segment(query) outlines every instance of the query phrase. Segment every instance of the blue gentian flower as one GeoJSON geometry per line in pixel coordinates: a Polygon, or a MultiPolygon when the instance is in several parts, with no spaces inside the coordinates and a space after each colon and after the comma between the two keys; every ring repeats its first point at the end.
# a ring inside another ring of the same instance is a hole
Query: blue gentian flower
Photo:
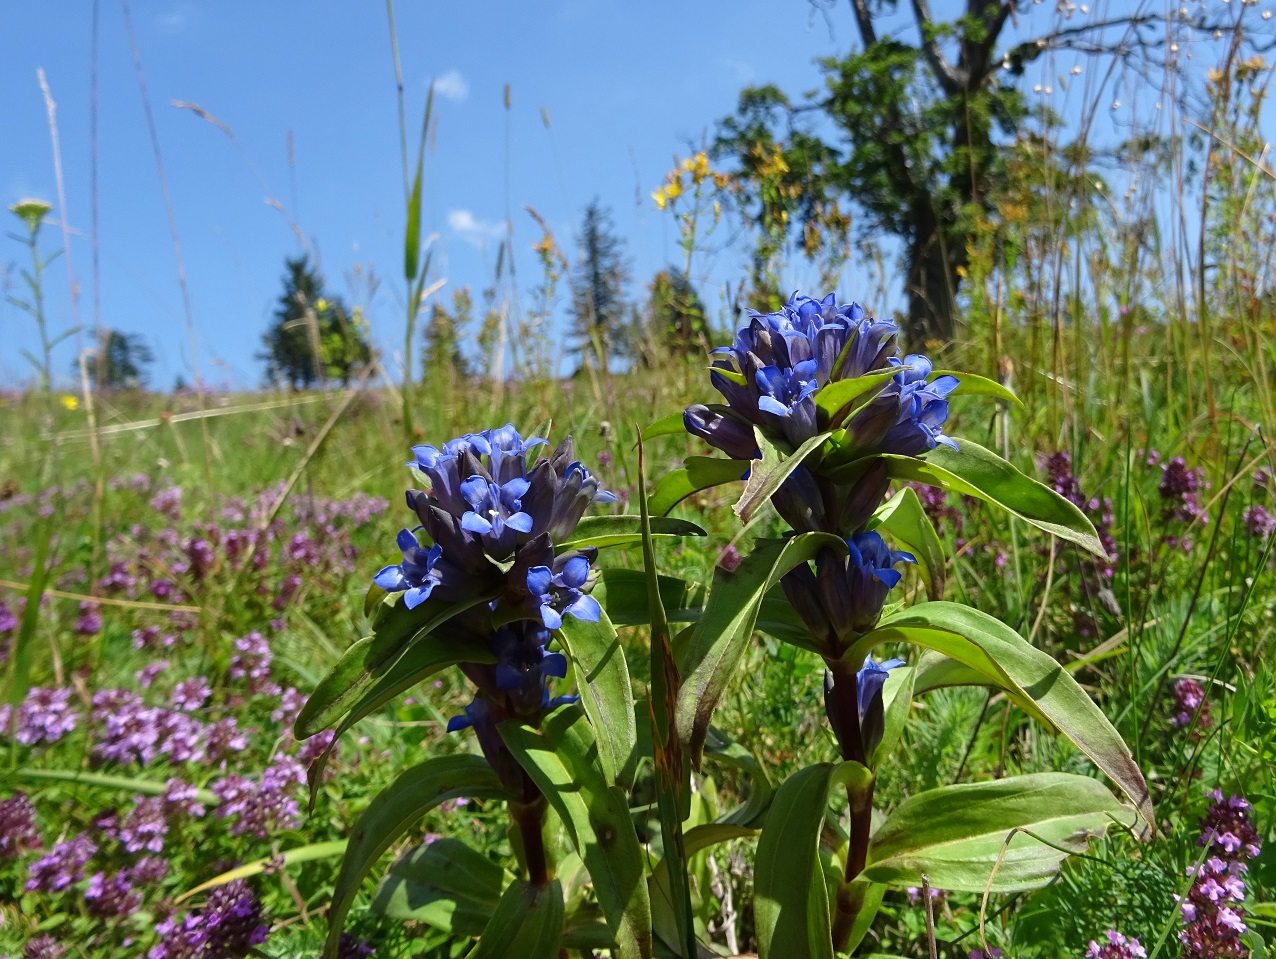
{"type": "Polygon", "coordinates": [[[542,565],[533,567],[527,572],[526,583],[530,601],[535,607],[545,627],[549,629],[561,628],[563,614],[570,614],[577,619],[589,622],[598,622],[602,609],[596,600],[580,591],[587,583],[591,567],[589,560],[577,554],[569,559],[556,574],[549,566],[542,565]]]}
{"type": "MultiPolygon", "coordinates": [[[[904,664],[904,660],[896,658],[878,663],[869,655],[855,677],[860,746],[865,761],[871,760],[882,739],[885,724],[883,690],[890,671],[904,664]]],[[[841,692],[830,674],[825,675],[825,704],[828,717],[845,755],[856,755],[852,745],[853,731],[843,728],[841,720],[842,714],[838,700],[841,692]]]]}
{"type": "Polygon", "coordinates": [[[530,484],[525,478],[513,478],[500,485],[481,475],[474,475],[460,483],[462,497],[472,507],[461,516],[460,527],[483,538],[490,554],[502,559],[514,550],[516,539],[515,533],[532,533],[533,517],[521,509],[521,498],[528,491],[530,484]]]}
{"type": "Polygon", "coordinates": [[[436,544],[427,549],[422,548],[413,532],[404,528],[397,536],[397,544],[403,556],[402,564],[386,566],[374,576],[374,582],[388,592],[404,591],[404,602],[408,609],[414,609],[429,598],[433,590],[443,582],[445,565],[441,563],[442,549],[436,544]]]}
{"type": "Polygon", "coordinates": [[[526,622],[513,626],[504,626],[497,630],[490,643],[491,650],[497,657],[495,672],[496,687],[503,692],[511,692],[523,687],[542,688],[547,677],[566,678],[568,663],[564,654],[545,650],[552,636],[549,630],[526,622]]]}
{"type": "Polygon", "coordinates": [[[955,376],[945,375],[927,383],[932,370],[931,361],[923,355],[911,354],[899,363],[900,371],[880,393],[853,415],[846,425],[848,457],[852,459],[877,453],[919,455],[942,443],[956,450],[956,442],[941,432],[949,411],[947,398],[960,384],[955,376]]]}
{"type": "Polygon", "coordinates": [[[816,557],[814,573],[808,564],[800,564],[782,578],[781,584],[791,603],[815,638],[828,648],[831,655],[839,654],[848,641],[872,629],[879,619],[890,589],[900,581],[901,574],[893,567],[901,562],[916,563],[915,557],[909,552],[890,550],[877,532],[855,534],[847,542],[848,556],[844,557],[830,550],[823,551],[816,557]]]}

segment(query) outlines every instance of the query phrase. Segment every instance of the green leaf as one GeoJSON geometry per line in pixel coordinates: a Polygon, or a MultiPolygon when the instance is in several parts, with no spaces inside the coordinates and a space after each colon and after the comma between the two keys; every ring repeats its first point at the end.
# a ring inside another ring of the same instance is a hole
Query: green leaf
{"type": "Polygon", "coordinates": [[[932,381],[941,376],[950,375],[957,377],[960,383],[951,395],[977,395],[993,397],[1006,402],[1013,403],[1023,409],[1025,405],[1016,394],[998,382],[972,373],[947,370],[935,370],[928,379],[932,381]]]}
{"type": "Polygon", "coordinates": [[[844,556],[847,544],[835,535],[826,533],[803,533],[784,541],[760,546],[744,559],[734,571],[716,567],[712,587],[702,616],[694,631],[685,661],[680,670],[683,680],[678,706],[678,728],[680,736],[690,745],[692,763],[698,764],[712,714],[740,660],[747,642],[754,632],[762,599],[785,573],[800,563],[810,561],[823,549],[831,549],[844,556]]]}
{"type": "MultiPolygon", "coordinates": [[[[664,857],[653,869],[649,881],[653,913],[653,929],[659,940],[679,954],[677,947],[680,938],[678,922],[674,907],[674,898],[671,890],[668,857],[664,857]]],[[[757,830],[748,827],[725,823],[710,823],[697,826],[687,831],[684,837],[685,854],[688,858],[715,845],[735,839],[753,837],[757,830]]]]}
{"type": "Polygon", "coordinates": [[[1053,879],[1066,856],[1085,852],[1091,839],[1101,837],[1113,821],[1132,825],[1135,811],[1120,803],[1098,780],[1066,773],[1041,773],[987,782],[950,785],[908,797],[886,820],[871,839],[866,878],[898,888],[919,885],[924,874],[935,888],[974,892],[991,891],[1006,892],[1040,887],[1053,879]]]}
{"type": "Polygon", "coordinates": [[[693,959],[698,951],[682,822],[687,818],[690,798],[690,774],[676,726],[676,710],[680,679],[668,621],[661,597],[654,544],[651,534],[650,512],[646,504],[646,480],[644,448],[641,439],[638,444],[639,464],[639,497],[641,512],[643,556],[650,624],[650,688],[647,702],[661,840],[667,861],[672,860],[675,866],[665,872],[664,900],[670,907],[673,936],[670,942],[687,959],[693,959]]]}
{"type": "Polygon", "coordinates": [[[393,919],[423,922],[450,934],[461,936],[479,936],[497,907],[505,880],[505,870],[457,839],[441,838],[406,851],[395,860],[385,873],[372,902],[372,909],[393,919]]]}
{"type": "MultiPolygon", "coordinates": [[[[411,611],[401,602],[390,608],[377,625],[373,634],[354,643],[319,683],[300,712],[294,724],[294,733],[298,739],[303,740],[333,725],[391,670],[412,644],[428,635],[439,626],[460,613],[495,597],[495,590],[453,603],[431,599],[411,611]]],[[[464,655],[469,656],[472,649],[467,648],[464,655]]]]}
{"type": "Polygon", "coordinates": [[[958,451],[941,444],[921,458],[895,455],[884,455],[889,475],[893,478],[919,482],[993,503],[1040,529],[1080,546],[1101,557],[1107,556],[1091,522],[1079,508],[1050,488],[1027,476],[996,454],[967,439],[958,438],[958,451]]]}
{"type": "Polygon", "coordinates": [[[641,435],[643,440],[649,440],[657,437],[680,434],[685,432],[684,413],[680,412],[668,415],[655,421],[642,430],[641,435]]]}
{"type": "MultiPolygon", "coordinates": [[[[163,796],[167,790],[167,784],[151,780],[79,770],[69,770],[21,767],[14,770],[0,773],[0,781],[12,781],[33,783],[53,782],[88,786],[147,796],[163,796]]],[[[216,805],[219,801],[210,790],[199,790],[195,797],[201,804],[216,805]]]]}
{"type": "Polygon", "coordinates": [[[637,734],[634,716],[634,700],[624,652],[614,627],[603,609],[598,622],[592,623],[566,616],[558,634],[571,659],[582,704],[596,733],[599,760],[608,783],[627,790],[632,787],[638,759],[636,747],[637,734]]]}
{"type": "Polygon", "coordinates": [[[822,763],[799,769],[782,784],[775,796],[759,839],[755,863],[755,921],[760,959],[834,959],[832,938],[830,906],[819,854],[819,838],[825,822],[830,793],[837,785],[856,780],[866,786],[872,774],[858,763],[846,762],[838,764],[822,763]]]}
{"type": "Polygon", "coordinates": [[[413,642],[403,654],[367,691],[352,707],[336,727],[331,741],[309,768],[307,774],[312,808],[330,756],[342,736],[357,723],[401,694],[419,684],[436,672],[461,662],[493,663],[497,660],[491,650],[448,638],[436,633],[431,633],[413,642]]]}
{"type": "Polygon", "coordinates": [[[764,767],[750,751],[740,744],[726,738],[715,727],[710,727],[705,746],[705,754],[712,759],[745,773],[751,780],[750,793],[745,803],[718,818],[716,824],[758,828],[770,805],[774,792],[774,788],[764,767]]]}
{"type": "Polygon", "coordinates": [[[876,770],[888,759],[903,730],[909,716],[913,698],[916,670],[905,666],[890,670],[883,689],[884,728],[881,740],[869,758],[869,768],[876,770]]]}
{"type": "Polygon", "coordinates": [[[899,367],[893,367],[887,371],[831,382],[818,391],[814,396],[818,421],[821,426],[836,426],[845,420],[855,402],[877,392],[899,373],[899,367]]]}
{"type": "MultiPolygon", "coordinates": [[[[555,545],[556,552],[588,546],[600,548],[619,546],[632,546],[641,544],[641,517],[632,515],[585,516],[580,521],[571,537],[563,542],[555,545]]],[[[685,520],[665,517],[653,517],[652,522],[652,536],[666,538],[707,535],[705,530],[696,524],[685,520]]]]}
{"type": "Polygon", "coordinates": [[[480,756],[462,754],[434,757],[406,770],[372,800],[360,816],[350,835],[348,847],[335,883],[328,914],[329,928],[323,959],[336,959],[339,941],[345,918],[362,882],[377,860],[427,813],[445,800],[463,797],[510,799],[490,765],[480,756]]]}
{"type": "Polygon", "coordinates": [[[505,891],[477,946],[468,954],[468,959],[553,959],[558,955],[560,939],[563,931],[565,910],[561,884],[556,879],[539,890],[520,878],[512,883],[505,891]]]}
{"type": "Polygon", "coordinates": [[[618,959],[650,959],[652,952],[651,914],[646,884],[643,878],[643,859],[624,791],[608,785],[597,757],[597,745],[592,729],[579,705],[569,704],[554,711],[543,722],[539,730],[513,722],[502,723],[498,728],[507,747],[544,795],[565,826],[570,843],[585,863],[616,945],[618,959]]]}
{"type": "MultiPolygon", "coordinates": [[[[422,186],[425,142],[432,110],[433,92],[432,83],[427,94],[414,182],[408,205],[405,235],[405,276],[410,288],[417,275],[421,245],[420,240],[420,232],[422,201],[422,186]]],[[[419,302],[413,305],[415,309],[419,309],[419,302]]]]}
{"type": "MultiPolygon", "coordinates": [[[[274,869],[279,860],[272,856],[259,859],[222,873],[215,877],[181,894],[175,901],[179,903],[206,890],[224,885],[235,880],[248,878],[274,869]]],[[[343,855],[347,847],[347,841],[343,839],[300,846],[286,850],[279,857],[285,866],[299,864],[343,855]]]]}
{"type": "Polygon", "coordinates": [[[654,516],[663,516],[685,498],[698,491],[741,480],[745,472],[750,468],[752,461],[726,459],[717,457],[692,456],[685,459],[683,467],[666,474],[656,483],[648,501],[649,512],[654,516]]]}
{"type": "Polygon", "coordinates": [[[764,434],[760,428],[755,427],[754,431],[762,456],[760,461],[754,461],[742,495],[732,509],[745,523],[750,520],[758,508],[765,504],[794,470],[831,435],[828,431],[806,439],[790,456],[782,457],[781,452],[764,434]]]}
{"type": "Polygon", "coordinates": [[[945,558],[942,544],[914,489],[905,486],[874,512],[866,528],[886,534],[916,557],[924,578],[928,598],[932,600],[942,599],[945,579],[945,558]]]}
{"type": "MultiPolygon", "coordinates": [[[[607,612],[614,626],[649,625],[650,611],[645,570],[610,567],[600,570],[592,595],[607,612]]],[[[699,608],[703,587],[674,577],[658,576],[658,582],[662,604],[670,612],[670,618],[676,618],[689,607],[699,608]]]]}
{"type": "Polygon", "coordinates": [[[1154,814],[1146,781],[1118,732],[1070,674],[1045,653],[1032,646],[1010,627],[974,608],[947,602],[922,603],[883,619],[875,630],[860,638],[846,655],[849,662],[858,662],[880,643],[902,642],[936,650],[985,677],[986,683],[1001,689],[1030,716],[1067,737],[1127,794],[1146,823],[1155,828],[1154,814]]]}

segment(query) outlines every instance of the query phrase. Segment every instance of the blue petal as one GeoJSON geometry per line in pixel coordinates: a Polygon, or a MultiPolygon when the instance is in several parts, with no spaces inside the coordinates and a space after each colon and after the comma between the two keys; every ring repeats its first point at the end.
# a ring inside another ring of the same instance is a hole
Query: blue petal
{"type": "Polygon", "coordinates": [[[510,528],[522,533],[531,533],[533,522],[532,518],[528,513],[518,512],[511,515],[504,520],[504,524],[510,528]]]}
{"type": "Polygon", "coordinates": [[[567,674],[568,662],[565,656],[560,653],[547,653],[542,662],[542,671],[543,675],[552,676],[558,678],[565,678],[567,674]]]}
{"type": "Polygon", "coordinates": [[[526,579],[526,583],[529,593],[535,596],[545,596],[549,591],[552,584],[552,572],[548,566],[538,566],[529,569],[526,579]]]}
{"type": "Polygon", "coordinates": [[[540,608],[541,619],[545,627],[552,630],[556,630],[562,627],[562,616],[554,607],[548,604],[544,604],[540,608]]]}
{"type": "Polygon", "coordinates": [[[874,575],[877,580],[885,585],[889,588],[893,588],[900,580],[902,577],[898,571],[890,568],[880,568],[875,571],[874,575]]]}
{"type": "Polygon", "coordinates": [[[446,730],[450,734],[473,726],[473,721],[465,715],[458,715],[451,718],[448,723],[446,730]]]}
{"type": "Polygon", "coordinates": [[[945,445],[956,451],[959,450],[958,445],[953,438],[939,433],[935,438],[938,443],[945,445]]]}
{"type": "Polygon", "coordinates": [[[496,664],[495,677],[497,688],[502,691],[508,691],[517,688],[523,684],[527,674],[511,663],[504,662],[496,664]]]}
{"type": "Polygon", "coordinates": [[[600,618],[601,608],[599,604],[593,597],[583,594],[565,610],[579,620],[587,622],[598,622],[600,618]]]}
{"type": "Polygon", "coordinates": [[[580,588],[587,581],[590,569],[590,562],[583,556],[574,556],[565,563],[560,576],[561,582],[566,586],[572,588],[580,588]]]}
{"type": "Polygon", "coordinates": [[[594,493],[593,502],[605,504],[612,503],[617,501],[617,496],[613,493],[600,488],[594,493]]]}
{"type": "Polygon", "coordinates": [[[404,579],[400,565],[392,565],[384,568],[378,572],[374,578],[375,584],[388,592],[394,592],[403,589],[404,579]]]}
{"type": "Polygon", "coordinates": [[[490,492],[489,484],[485,478],[477,474],[461,482],[460,491],[465,500],[475,507],[481,506],[488,500],[490,492]]]}
{"type": "Polygon", "coordinates": [[[958,387],[960,382],[957,377],[950,375],[943,375],[930,382],[927,386],[928,391],[935,393],[941,397],[946,397],[958,387]]]}
{"type": "Polygon", "coordinates": [[[426,601],[429,597],[435,584],[431,580],[421,586],[412,588],[407,590],[404,595],[404,601],[405,605],[409,610],[414,609],[426,601]]]}
{"type": "Polygon", "coordinates": [[[782,417],[788,415],[789,409],[771,396],[765,395],[758,399],[757,404],[759,409],[782,417]]]}
{"type": "Polygon", "coordinates": [[[517,501],[527,492],[530,487],[530,482],[523,478],[515,478],[506,482],[501,488],[502,498],[509,497],[509,501],[517,501]]]}
{"type": "Polygon", "coordinates": [[[411,551],[419,548],[419,544],[414,534],[406,528],[397,533],[396,544],[405,556],[411,551]]]}
{"type": "Polygon", "coordinates": [[[462,518],[461,525],[462,529],[479,534],[485,534],[491,531],[493,527],[491,523],[474,512],[466,512],[462,518]]]}

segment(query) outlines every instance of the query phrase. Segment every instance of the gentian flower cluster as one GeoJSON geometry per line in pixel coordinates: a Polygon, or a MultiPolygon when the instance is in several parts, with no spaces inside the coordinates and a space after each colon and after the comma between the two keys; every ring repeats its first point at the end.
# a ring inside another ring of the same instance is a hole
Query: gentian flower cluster
{"type": "Polygon", "coordinates": [[[749,459],[758,456],[753,426],[760,427],[766,435],[797,446],[821,432],[814,395],[829,383],[895,370],[896,374],[861,397],[859,406],[845,413],[843,422],[831,424],[846,429],[845,449],[850,460],[882,452],[915,455],[942,443],[956,447],[941,431],[948,414],[947,398],[959,384],[956,377],[944,375],[929,381],[933,366],[924,355],[898,356],[898,328],[895,323],[870,318],[859,304],[838,305],[833,293],[819,301],[795,293],[779,312],[767,314],[752,312],[748,323],[738,329],[733,345],[716,349],[710,380],[726,399],[727,408],[693,405],[683,415],[686,429],[734,458],[749,459]]]}
{"type": "Polygon", "coordinates": [[[1246,891],[1243,877],[1247,869],[1246,860],[1256,857],[1260,851],[1260,837],[1250,821],[1248,802],[1235,794],[1225,801],[1219,789],[1208,794],[1213,803],[1200,823],[1202,832],[1198,845],[1208,848],[1208,857],[1197,867],[1189,867],[1189,874],[1195,880],[1188,894],[1180,903],[1184,924],[1179,936],[1186,959],[1219,959],[1224,956],[1242,959],[1251,952],[1241,937],[1247,932],[1242,905],[1246,891]]]}
{"type": "Polygon", "coordinates": [[[548,649],[565,616],[592,623],[600,618],[600,605],[590,596],[596,548],[556,549],[571,536],[588,506],[616,501],[576,457],[570,436],[548,455],[528,460],[547,441],[538,437],[524,438],[511,423],[503,427],[460,436],[439,446],[416,445],[409,467],[427,489],[407,491],[406,501],[420,525],[397,534],[401,562],[385,567],[375,576],[375,584],[390,593],[402,593],[402,604],[411,611],[428,602],[452,602],[483,596],[488,602],[454,618],[448,629],[484,647],[495,663],[462,663],[461,669],[479,689],[473,702],[448,725],[451,731],[473,727],[487,756],[499,770],[508,764],[494,725],[509,716],[533,717],[569,698],[549,696],[548,679],[566,677],[567,661],[562,654],[548,649]],[[499,612],[500,626],[493,626],[493,614],[499,612]]]}
{"type": "Polygon", "coordinates": [[[842,655],[857,638],[877,626],[890,591],[901,579],[900,564],[917,562],[909,552],[891,550],[880,534],[864,529],[887,492],[890,481],[882,454],[919,456],[942,444],[956,449],[958,444],[942,432],[949,413],[948,398],[960,383],[953,375],[934,376],[930,359],[918,354],[899,356],[899,330],[895,323],[871,318],[858,303],[839,305],[832,293],[820,301],[795,293],[779,311],[767,314],[751,312],[748,322],[737,330],[732,346],[715,349],[710,378],[727,405],[693,405],[684,412],[684,428],[734,459],[751,460],[760,456],[757,434],[790,450],[827,431],[832,434],[825,446],[815,451],[785,479],[771,501],[782,518],[797,532],[831,532],[846,541],[846,554],[823,549],[812,566],[802,563],[782,578],[783,590],[830,666],[824,704],[845,757],[866,761],[883,735],[882,690],[890,669],[903,663],[897,659],[878,664],[870,656],[858,671],[842,662],[842,655]],[[874,376],[858,394],[837,409],[817,407],[817,395],[830,384],[874,376]]]}

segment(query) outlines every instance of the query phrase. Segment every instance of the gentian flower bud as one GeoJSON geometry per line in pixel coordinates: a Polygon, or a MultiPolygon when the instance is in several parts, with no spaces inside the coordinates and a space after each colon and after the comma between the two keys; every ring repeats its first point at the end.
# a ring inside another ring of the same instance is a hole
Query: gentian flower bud
{"type": "Polygon", "coordinates": [[[711,445],[735,459],[752,459],[760,456],[752,425],[730,412],[722,413],[702,404],[687,407],[684,413],[684,425],[687,432],[704,439],[711,445]]]}

